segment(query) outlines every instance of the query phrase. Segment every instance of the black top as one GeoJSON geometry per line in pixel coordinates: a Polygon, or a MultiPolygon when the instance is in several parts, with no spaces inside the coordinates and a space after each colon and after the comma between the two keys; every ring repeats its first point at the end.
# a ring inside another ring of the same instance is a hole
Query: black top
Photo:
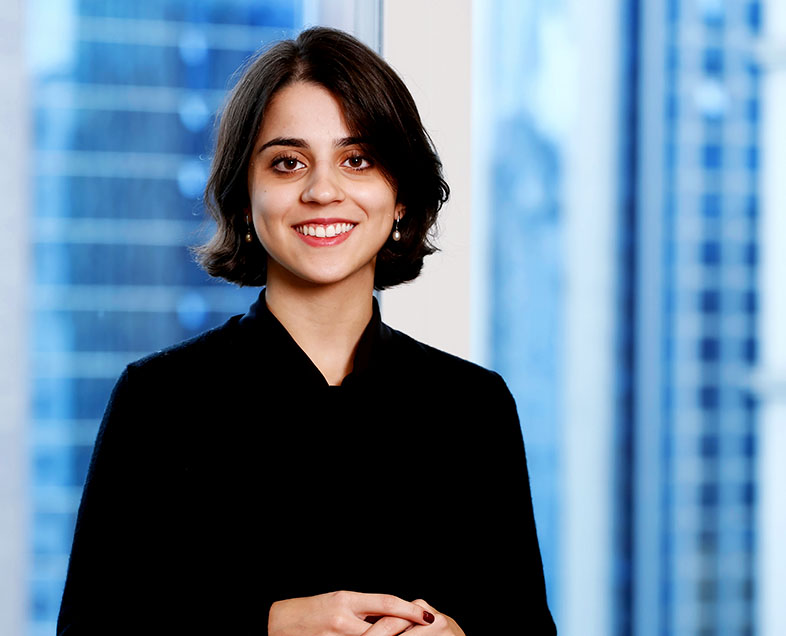
{"type": "Polygon", "coordinates": [[[339,387],[332,387],[266,307],[263,293],[249,312],[195,338],[129,365],[116,384],[98,434],[80,508],[58,626],[58,634],[179,633],[264,634],[272,601],[340,590],[394,594],[408,600],[421,598],[455,619],[469,636],[556,633],[547,605],[521,433],[512,396],[499,375],[415,341],[381,322],[377,305],[358,347],[353,371],[339,387]]]}

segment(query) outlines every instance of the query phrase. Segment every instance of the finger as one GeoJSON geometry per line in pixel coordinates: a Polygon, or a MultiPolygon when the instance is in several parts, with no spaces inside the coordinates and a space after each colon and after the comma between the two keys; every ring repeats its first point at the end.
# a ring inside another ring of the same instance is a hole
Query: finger
{"type": "Polygon", "coordinates": [[[416,624],[411,621],[404,619],[390,616],[382,617],[375,621],[373,625],[362,635],[365,636],[397,636],[403,633],[416,624]]]}
{"type": "Polygon", "coordinates": [[[430,611],[414,603],[409,602],[393,595],[379,594],[349,593],[351,595],[346,599],[349,603],[351,608],[356,615],[365,618],[369,616],[390,616],[404,619],[424,626],[433,622],[434,616],[430,611]]]}
{"type": "Polygon", "coordinates": [[[429,634],[442,633],[442,630],[448,630],[450,634],[456,634],[465,635],[460,626],[450,617],[439,612],[432,606],[422,599],[416,599],[413,603],[425,608],[435,616],[434,622],[428,626],[415,626],[407,632],[407,636],[417,636],[429,634]],[[428,627],[433,627],[433,630],[426,631],[428,627]]]}
{"type": "Polygon", "coordinates": [[[417,599],[413,601],[413,604],[420,606],[429,611],[434,615],[440,613],[433,607],[423,599],[417,599]]]}
{"type": "Polygon", "coordinates": [[[346,613],[336,613],[325,618],[324,626],[326,629],[325,633],[344,636],[362,636],[368,628],[368,623],[353,615],[346,613]]]}
{"type": "Polygon", "coordinates": [[[406,632],[406,636],[424,636],[447,633],[464,633],[462,632],[447,631],[450,627],[450,619],[446,616],[442,614],[436,614],[434,622],[428,625],[415,625],[406,632]]]}

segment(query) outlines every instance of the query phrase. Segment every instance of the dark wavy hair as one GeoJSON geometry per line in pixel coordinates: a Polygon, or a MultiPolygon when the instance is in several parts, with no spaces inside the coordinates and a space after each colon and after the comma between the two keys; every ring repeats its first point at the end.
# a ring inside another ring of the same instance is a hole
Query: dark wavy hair
{"type": "Polygon", "coordinates": [[[449,196],[449,188],[442,174],[442,166],[429,135],[424,129],[413,98],[399,77],[379,55],[350,35],[334,29],[316,27],[303,31],[296,39],[278,42],[247,64],[226,102],[220,118],[215,152],[204,196],[205,207],[216,223],[216,233],[207,243],[195,249],[198,262],[210,274],[240,285],[265,285],[268,255],[259,241],[246,242],[246,211],[250,205],[247,181],[249,160],[268,105],[277,91],[295,82],[308,82],[321,85],[339,101],[350,134],[364,140],[363,150],[373,158],[396,192],[397,200],[406,210],[399,227],[401,239],[394,242],[390,237],[377,255],[374,286],[379,290],[415,279],[421,271],[424,257],[436,251],[430,237],[440,209],[449,196]]]}

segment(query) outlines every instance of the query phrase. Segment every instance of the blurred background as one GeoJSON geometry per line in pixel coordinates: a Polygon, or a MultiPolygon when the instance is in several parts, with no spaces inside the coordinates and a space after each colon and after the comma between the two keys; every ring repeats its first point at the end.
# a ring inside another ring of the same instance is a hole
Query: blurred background
{"type": "Polygon", "coordinates": [[[348,29],[388,58],[414,91],[456,194],[441,220],[443,254],[427,265],[423,282],[381,296],[386,322],[501,372],[516,397],[527,449],[550,604],[563,636],[610,635],[782,636],[786,631],[786,505],[786,276],[786,3],[776,0],[303,0],[4,0],[0,4],[0,124],[2,128],[0,314],[0,635],[53,635],[80,493],[100,417],[114,382],[127,362],[242,313],[256,293],[211,280],[194,265],[187,248],[205,237],[200,198],[210,162],[214,117],[236,70],[259,47],[317,23],[348,29]]]}

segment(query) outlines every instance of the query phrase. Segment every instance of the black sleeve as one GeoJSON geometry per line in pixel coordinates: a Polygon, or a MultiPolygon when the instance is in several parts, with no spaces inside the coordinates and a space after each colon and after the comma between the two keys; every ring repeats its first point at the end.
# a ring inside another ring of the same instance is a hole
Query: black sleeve
{"type": "Polygon", "coordinates": [[[129,377],[127,369],[121,376],[114,389],[98,432],[79,509],[63,598],[56,632],[62,635],[112,633],[128,622],[127,606],[133,587],[128,575],[132,563],[138,560],[133,550],[134,536],[139,513],[139,498],[134,495],[134,481],[142,467],[134,462],[140,449],[132,433],[134,415],[129,394],[129,377]]]}
{"type": "Polygon", "coordinates": [[[463,562],[469,561],[472,592],[464,598],[454,617],[468,636],[492,636],[514,634],[525,636],[552,636],[557,632],[547,602],[543,570],[534,517],[524,444],[514,399],[501,377],[494,373],[491,386],[484,391],[485,415],[479,423],[479,431],[470,455],[475,458],[472,481],[465,487],[472,492],[470,514],[476,518],[465,520],[475,536],[466,538],[477,546],[463,562]]]}
{"type": "Polygon", "coordinates": [[[209,388],[196,383],[181,365],[129,366],[116,383],[97,436],[79,509],[57,629],[58,635],[265,633],[271,601],[265,594],[256,572],[247,563],[252,541],[259,538],[241,534],[252,526],[246,488],[240,488],[248,474],[232,471],[235,458],[227,435],[218,435],[220,419],[211,405],[221,402],[208,397],[209,388]]]}

